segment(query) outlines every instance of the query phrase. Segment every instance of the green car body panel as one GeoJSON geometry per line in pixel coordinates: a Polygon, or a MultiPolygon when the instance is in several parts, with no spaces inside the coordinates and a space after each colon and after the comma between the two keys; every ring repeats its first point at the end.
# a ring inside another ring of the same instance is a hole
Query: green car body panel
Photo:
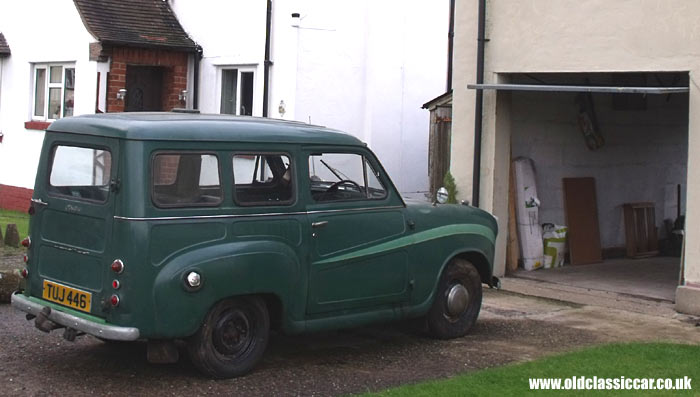
{"type": "Polygon", "coordinates": [[[232,296],[261,295],[269,305],[273,325],[288,333],[347,327],[425,315],[430,308],[442,270],[453,257],[465,257],[475,265],[484,283],[491,284],[496,222],[492,215],[471,206],[404,202],[376,157],[360,140],[340,132],[299,123],[224,116],[164,113],[142,113],[81,116],[57,120],[47,130],[34,188],[34,212],[30,222],[29,275],[23,295],[53,308],[96,322],[139,329],[140,339],[184,338],[196,332],[210,308],[219,301],[232,296]],[[206,153],[217,157],[222,198],[216,206],[161,208],[154,204],[151,171],[156,153],[206,153]],[[321,152],[354,153],[365,157],[387,192],[382,198],[337,202],[317,202],[311,199],[308,156],[321,152]],[[238,153],[280,153],[291,158],[293,198],[281,205],[237,205],[234,198],[232,156],[238,153]],[[110,183],[104,202],[74,198],[49,191],[51,163],[56,145],[76,146],[109,151],[111,156],[110,183]],[[93,294],[90,314],[42,300],[43,280],[49,280],[93,294]],[[193,271],[201,275],[201,288],[188,288],[184,277],[193,271]],[[109,266],[119,258],[125,269],[117,275],[109,266]],[[118,307],[109,305],[113,293],[121,298],[118,307]],[[113,280],[119,280],[119,289],[113,289],[113,280]]]}

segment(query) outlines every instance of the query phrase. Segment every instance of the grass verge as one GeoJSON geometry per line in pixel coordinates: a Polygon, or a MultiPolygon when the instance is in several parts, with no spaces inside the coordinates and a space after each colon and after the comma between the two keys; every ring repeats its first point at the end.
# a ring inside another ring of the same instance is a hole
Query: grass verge
{"type": "Polygon", "coordinates": [[[700,346],[662,343],[630,343],[605,345],[565,354],[547,357],[530,362],[494,368],[458,376],[448,379],[403,386],[366,396],[495,396],[538,395],[542,394],[575,396],[642,395],[660,396],[695,395],[700,389],[700,366],[697,361],[700,356],[700,346]],[[682,378],[686,375],[693,380],[691,384],[694,390],[681,391],[677,390],[566,390],[552,391],[530,390],[529,378],[564,378],[578,377],[619,378],[682,378]]]}

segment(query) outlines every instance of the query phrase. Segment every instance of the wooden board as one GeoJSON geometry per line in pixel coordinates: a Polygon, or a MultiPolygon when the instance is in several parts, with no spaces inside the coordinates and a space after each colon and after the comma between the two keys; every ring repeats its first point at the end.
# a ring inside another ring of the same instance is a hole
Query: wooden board
{"type": "Polygon", "coordinates": [[[567,240],[569,244],[570,260],[572,265],[602,262],[602,253],[600,240],[595,183],[595,178],[563,178],[564,205],[568,230],[567,240]]]}
{"type": "Polygon", "coordinates": [[[658,242],[655,218],[655,203],[651,202],[641,202],[639,203],[627,203],[623,204],[623,211],[625,224],[626,242],[626,252],[628,257],[633,258],[644,258],[658,255],[658,242]]]}
{"type": "Polygon", "coordinates": [[[516,271],[518,266],[520,250],[517,232],[517,225],[515,203],[516,198],[515,195],[515,181],[512,163],[510,165],[509,196],[508,205],[509,209],[508,220],[508,234],[506,250],[506,268],[507,272],[511,273],[516,271]]]}

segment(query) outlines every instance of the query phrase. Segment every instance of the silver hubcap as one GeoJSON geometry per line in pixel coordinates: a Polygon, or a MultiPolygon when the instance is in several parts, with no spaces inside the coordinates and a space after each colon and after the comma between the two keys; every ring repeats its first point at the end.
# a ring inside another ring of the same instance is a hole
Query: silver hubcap
{"type": "Polygon", "coordinates": [[[460,284],[456,284],[451,287],[448,293],[447,298],[447,311],[450,316],[455,317],[461,315],[466,309],[468,304],[469,298],[469,294],[467,290],[464,286],[460,284]]]}

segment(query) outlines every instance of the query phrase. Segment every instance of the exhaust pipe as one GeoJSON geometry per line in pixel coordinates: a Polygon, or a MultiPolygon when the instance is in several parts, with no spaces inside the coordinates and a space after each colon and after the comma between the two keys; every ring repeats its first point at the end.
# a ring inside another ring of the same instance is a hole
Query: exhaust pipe
{"type": "Polygon", "coordinates": [[[56,323],[52,321],[48,318],[51,312],[51,307],[45,307],[37,314],[35,322],[35,327],[40,330],[46,333],[56,329],[63,328],[63,326],[56,323]]]}

